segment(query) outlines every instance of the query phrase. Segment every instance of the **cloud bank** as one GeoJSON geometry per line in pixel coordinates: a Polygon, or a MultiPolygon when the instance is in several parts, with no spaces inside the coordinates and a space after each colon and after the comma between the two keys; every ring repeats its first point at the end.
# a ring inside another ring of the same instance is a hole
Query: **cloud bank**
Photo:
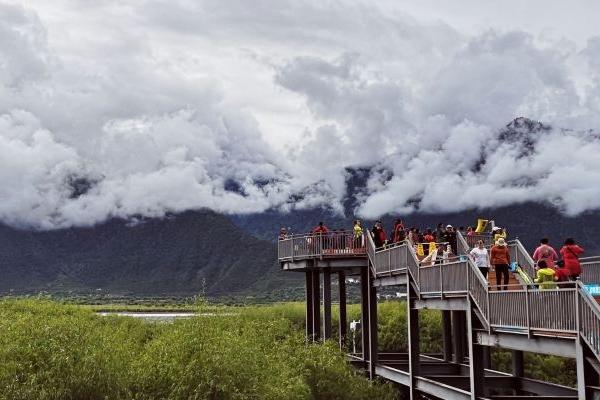
{"type": "Polygon", "coordinates": [[[0,221],[14,225],[47,229],[75,225],[91,225],[113,217],[161,216],[171,212],[207,208],[224,213],[253,213],[273,209],[327,207],[342,213],[348,167],[370,167],[373,171],[354,213],[371,218],[387,213],[453,211],[534,201],[550,203],[570,215],[600,208],[600,119],[600,35],[581,45],[565,37],[549,38],[520,30],[492,28],[473,34],[441,21],[427,22],[410,17],[410,9],[330,2],[258,2],[251,8],[236,2],[141,2],[133,7],[110,1],[94,4],[64,0],[52,8],[40,4],[0,4],[0,221]]]}

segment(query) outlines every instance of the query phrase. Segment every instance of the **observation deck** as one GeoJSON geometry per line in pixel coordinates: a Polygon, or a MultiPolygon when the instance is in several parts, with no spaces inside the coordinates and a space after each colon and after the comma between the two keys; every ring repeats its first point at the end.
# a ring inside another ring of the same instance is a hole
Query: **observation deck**
{"type": "MultiPolygon", "coordinates": [[[[356,238],[350,231],[333,233],[297,235],[278,241],[279,262],[283,270],[301,272],[306,274],[306,333],[309,340],[331,339],[331,289],[332,275],[337,275],[340,313],[339,340],[341,348],[345,348],[347,332],[346,303],[346,276],[360,277],[361,293],[361,353],[349,355],[350,361],[367,369],[371,378],[379,376],[400,384],[412,399],[418,399],[421,394],[440,399],[593,399],[600,398],[600,308],[586,288],[586,284],[600,283],[600,257],[581,258],[583,272],[580,281],[558,284],[556,289],[542,289],[521,279],[506,290],[501,290],[490,284],[467,255],[474,241],[482,239],[487,245],[491,244],[491,236],[465,237],[457,233],[458,256],[440,264],[421,261],[412,245],[406,241],[377,250],[369,234],[356,238]],[[377,289],[388,286],[401,286],[406,293],[408,352],[404,354],[379,353],[377,338],[377,289]],[[577,389],[526,378],[524,373],[523,352],[553,355],[575,359],[577,367],[577,389]],[[442,320],[443,355],[424,355],[420,350],[419,327],[419,311],[423,309],[439,310],[442,320]],[[509,349],[512,353],[512,373],[491,370],[490,348],[509,349]]],[[[523,270],[523,276],[534,277],[534,262],[518,239],[508,242],[511,257],[523,270]]]]}

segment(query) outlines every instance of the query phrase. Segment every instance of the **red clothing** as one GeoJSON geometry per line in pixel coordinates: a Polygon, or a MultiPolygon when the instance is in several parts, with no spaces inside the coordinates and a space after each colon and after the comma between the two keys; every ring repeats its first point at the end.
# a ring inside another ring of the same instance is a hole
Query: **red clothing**
{"type": "Polygon", "coordinates": [[[393,240],[395,242],[399,242],[404,240],[405,238],[404,226],[401,224],[397,224],[394,229],[394,233],[393,240]]]}
{"type": "Polygon", "coordinates": [[[312,233],[319,234],[317,233],[321,233],[323,234],[328,233],[329,230],[328,229],[325,225],[320,225],[314,228],[313,227],[312,233]]]}
{"type": "Polygon", "coordinates": [[[548,267],[552,268],[556,264],[554,263],[558,260],[558,256],[555,250],[550,246],[546,244],[541,244],[535,251],[532,258],[536,263],[541,260],[545,261],[548,267]]]}
{"type": "Polygon", "coordinates": [[[509,251],[507,246],[496,246],[494,245],[491,249],[490,255],[491,265],[510,265],[510,256],[509,251]]]}
{"type": "Polygon", "coordinates": [[[431,242],[435,242],[435,237],[432,235],[428,234],[424,236],[424,241],[428,243],[431,242]]]}
{"type": "Polygon", "coordinates": [[[568,270],[571,277],[575,277],[581,275],[581,267],[579,257],[584,251],[584,249],[577,245],[566,245],[561,248],[560,252],[562,257],[564,261],[564,268],[568,270]]]}

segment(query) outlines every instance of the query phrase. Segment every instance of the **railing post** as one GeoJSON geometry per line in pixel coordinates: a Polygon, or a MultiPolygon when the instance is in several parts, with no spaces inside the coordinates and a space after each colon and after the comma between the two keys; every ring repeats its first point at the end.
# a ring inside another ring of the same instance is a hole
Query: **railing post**
{"type": "Polygon", "coordinates": [[[486,289],[487,312],[488,332],[490,335],[492,330],[491,325],[492,327],[491,318],[490,299],[490,289],[488,284],[486,282],[485,290],[486,289]]]}
{"type": "Polygon", "coordinates": [[[389,269],[388,271],[390,276],[392,275],[391,270],[392,272],[391,261],[391,254],[392,250],[390,248],[388,251],[388,263],[389,269]]]}
{"type": "Polygon", "coordinates": [[[443,276],[443,264],[440,264],[440,297],[442,298],[444,297],[444,293],[443,276]]]}
{"type": "Polygon", "coordinates": [[[526,309],[526,316],[527,330],[527,334],[528,338],[531,338],[530,316],[530,311],[529,290],[529,285],[525,285],[526,309]]]}

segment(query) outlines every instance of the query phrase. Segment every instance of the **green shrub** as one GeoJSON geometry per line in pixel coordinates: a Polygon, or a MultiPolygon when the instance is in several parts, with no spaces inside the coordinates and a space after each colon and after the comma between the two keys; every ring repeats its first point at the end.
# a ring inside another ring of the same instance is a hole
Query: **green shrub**
{"type": "Polygon", "coordinates": [[[369,382],[348,365],[335,344],[307,345],[300,328],[298,306],[292,304],[269,308],[232,309],[227,313],[176,321],[171,324],[150,323],[125,317],[99,317],[89,310],[42,300],[5,300],[0,303],[0,376],[0,399],[208,399],[339,399],[395,398],[391,385],[369,382]]]}

